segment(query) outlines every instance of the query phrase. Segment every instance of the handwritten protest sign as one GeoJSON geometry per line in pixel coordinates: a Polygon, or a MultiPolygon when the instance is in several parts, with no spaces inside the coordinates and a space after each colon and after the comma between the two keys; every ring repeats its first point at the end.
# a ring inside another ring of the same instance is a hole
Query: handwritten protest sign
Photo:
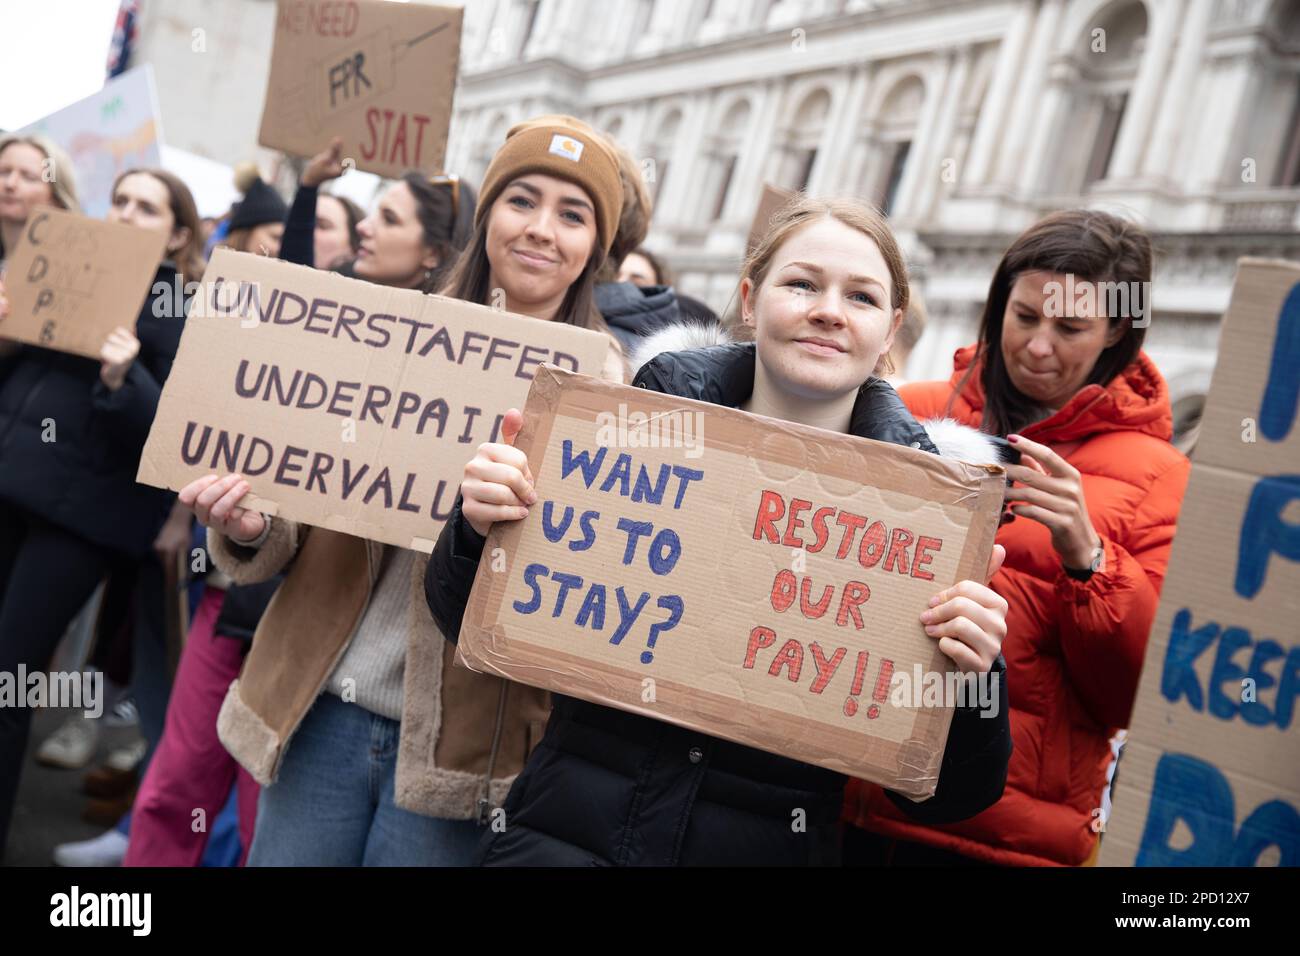
{"type": "Polygon", "coordinates": [[[1242,259],[1222,330],[1221,347],[1126,744],[1116,774],[1111,819],[1106,822],[1099,861],[1104,865],[1169,866],[1300,865],[1300,724],[1294,719],[1300,690],[1300,432],[1295,428],[1300,377],[1300,263],[1242,259]]]}
{"type": "Polygon", "coordinates": [[[155,168],[162,165],[159,114],[152,65],[145,63],[105,82],[101,89],[23,128],[20,132],[45,135],[65,150],[74,167],[82,213],[95,218],[102,218],[110,208],[112,187],[117,176],[128,169],[155,168]]]}
{"type": "Polygon", "coordinates": [[[97,359],[107,335],[119,325],[133,330],[168,241],[166,235],[136,227],[87,218],[54,207],[43,207],[32,213],[6,266],[5,285],[10,302],[10,315],[0,322],[0,336],[97,359]]]}
{"type": "Polygon", "coordinates": [[[952,708],[900,705],[891,693],[897,672],[947,672],[951,666],[917,619],[932,595],[961,578],[981,578],[990,555],[1005,483],[1000,468],[960,464],[915,450],[767,419],[726,408],[594,380],[547,367],[535,378],[516,445],[527,453],[539,500],[524,520],[495,525],[489,534],[459,638],[460,653],[471,668],[643,714],[882,783],[918,799],[934,793],[952,708]]]}
{"type": "Polygon", "coordinates": [[[429,174],[442,169],[457,73],[463,9],[418,3],[400,4],[379,0],[341,0],[332,3],[313,0],[279,0],[268,90],[259,136],[259,144],[306,157],[325,149],[333,136],[342,136],[344,157],[353,161],[356,168],[395,178],[414,168],[429,174]]]}
{"type": "Polygon", "coordinates": [[[600,370],[608,354],[607,336],[575,327],[522,317],[448,298],[382,286],[222,248],[213,255],[199,289],[139,467],[138,481],[175,490],[203,474],[239,472],[253,488],[244,505],[291,519],[416,550],[429,551],[453,505],[464,467],[480,443],[494,439],[505,410],[524,401],[530,381],[543,361],[576,370],[600,370]]]}

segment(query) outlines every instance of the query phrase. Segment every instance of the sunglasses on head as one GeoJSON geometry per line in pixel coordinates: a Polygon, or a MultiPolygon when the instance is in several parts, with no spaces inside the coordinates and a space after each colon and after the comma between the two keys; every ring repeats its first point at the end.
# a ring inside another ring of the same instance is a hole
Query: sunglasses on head
{"type": "Polygon", "coordinates": [[[456,220],[459,214],[460,182],[459,176],[455,174],[441,174],[428,177],[431,185],[440,186],[444,185],[450,187],[452,199],[453,210],[452,221],[456,220]]]}

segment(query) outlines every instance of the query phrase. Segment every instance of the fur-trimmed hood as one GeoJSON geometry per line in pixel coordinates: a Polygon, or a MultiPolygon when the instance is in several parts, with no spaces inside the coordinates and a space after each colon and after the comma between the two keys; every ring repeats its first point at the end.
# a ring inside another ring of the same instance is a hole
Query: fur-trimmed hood
{"type": "MultiPolygon", "coordinates": [[[[629,352],[629,360],[634,378],[639,378],[643,368],[663,355],[724,346],[738,346],[720,324],[676,323],[665,327],[639,340],[629,352]]],[[[948,418],[920,420],[919,424],[939,455],[977,464],[1001,463],[998,447],[990,438],[977,430],[948,418]]],[[[881,379],[873,379],[868,383],[871,390],[887,389],[892,396],[893,388],[881,379]]]]}

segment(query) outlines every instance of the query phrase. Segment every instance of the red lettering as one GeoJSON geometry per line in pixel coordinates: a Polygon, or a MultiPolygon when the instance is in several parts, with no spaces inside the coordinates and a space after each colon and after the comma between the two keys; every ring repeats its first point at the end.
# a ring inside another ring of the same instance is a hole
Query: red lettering
{"type": "Polygon", "coordinates": [[[791,682],[798,682],[803,660],[803,647],[796,639],[789,639],[778,652],[769,669],[769,675],[778,677],[782,667],[788,667],[787,676],[791,682]]]}
{"type": "Polygon", "coordinates": [[[861,630],[864,626],[861,614],[858,608],[870,598],[870,589],[864,582],[850,581],[844,587],[839,608],[836,617],[836,625],[845,626],[850,615],[857,630],[861,630]]]}
{"type": "Polygon", "coordinates": [[[810,603],[811,578],[805,577],[801,583],[800,596],[800,610],[805,618],[816,619],[822,617],[829,606],[834,588],[829,585],[825,586],[821,598],[815,605],[810,603]]]}
{"type": "Polygon", "coordinates": [[[859,562],[865,568],[870,568],[879,562],[885,551],[886,530],[882,522],[878,521],[872,523],[864,534],[859,551],[859,562]]]}
{"type": "Polygon", "coordinates": [[[776,634],[772,629],[757,625],[751,632],[743,665],[744,669],[753,669],[757,652],[761,648],[770,647],[774,642],[776,634]]]}
{"type": "Polygon", "coordinates": [[[908,571],[908,559],[906,551],[907,547],[913,543],[914,535],[909,530],[897,528],[892,531],[889,549],[883,565],[885,571],[895,570],[893,566],[897,559],[897,570],[899,574],[907,575],[908,571]]]}
{"type": "Polygon", "coordinates": [[[847,556],[852,545],[852,541],[857,531],[866,524],[866,517],[846,512],[840,512],[836,518],[836,523],[842,526],[846,529],[837,553],[837,558],[843,559],[847,556]]]}
{"type": "Polygon", "coordinates": [[[754,540],[759,540],[765,536],[770,543],[778,543],[780,536],[779,532],[776,528],[774,522],[780,520],[784,512],[784,501],[778,492],[763,490],[760,502],[753,536],[754,540]]]}
{"type": "Polygon", "coordinates": [[[812,642],[809,647],[813,657],[813,661],[816,671],[816,676],[811,686],[810,692],[820,694],[833,677],[847,651],[845,647],[838,648],[833,656],[827,660],[818,642],[812,642]]]}
{"type": "Polygon", "coordinates": [[[911,577],[929,581],[934,579],[934,574],[927,570],[923,570],[924,566],[929,564],[934,555],[930,552],[941,550],[943,544],[942,539],[922,535],[918,536],[914,556],[911,577]]]}
{"type": "Polygon", "coordinates": [[[827,517],[835,512],[835,507],[823,507],[816,511],[812,519],[812,525],[816,536],[814,544],[807,548],[809,553],[818,553],[824,548],[829,536],[829,530],[826,525],[827,517]]]}
{"type": "Polygon", "coordinates": [[[360,147],[362,156],[368,161],[373,159],[377,151],[376,131],[374,125],[374,121],[378,115],[378,110],[372,107],[366,110],[366,122],[370,137],[371,144],[368,151],[365,145],[360,147]]]}
{"type": "Polygon", "coordinates": [[[796,580],[793,572],[787,569],[783,569],[776,574],[771,594],[771,602],[773,609],[779,612],[783,612],[789,608],[793,602],[796,592],[796,580]]]}
{"type": "Polygon", "coordinates": [[[400,165],[405,166],[409,165],[406,149],[406,114],[402,114],[399,120],[397,131],[393,144],[389,162],[398,163],[397,156],[400,148],[401,158],[400,165]]]}
{"type": "Polygon", "coordinates": [[[793,498],[790,502],[785,535],[782,543],[789,548],[803,548],[803,541],[796,536],[795,532],[803,526],[803,522],[799,519],[798,514],[811,508],[811,502],[803,499],[793,498]]]}
{"type": "Polygon", "coordinates": [[[412,165],[418,168],[422,166],[422,143],[425,126],[431,122],[431,117],[415,114],[411,117],[417,128],[416,133],[415,157],[412,165]]]}

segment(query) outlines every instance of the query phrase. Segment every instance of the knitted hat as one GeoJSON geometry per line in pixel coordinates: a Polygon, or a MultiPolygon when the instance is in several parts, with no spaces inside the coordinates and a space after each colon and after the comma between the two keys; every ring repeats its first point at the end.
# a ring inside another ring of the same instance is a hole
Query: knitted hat
{"type": "Polygon", "coordinates": [[[234,207],[229,224],[229,230],[252,228],[267,223],[284,221],[288,211],[287,205],[277,192],[262,180],[254,168],[250,175],[242,165],[237,174],[236,184],[245,194],[243,199],[234,207]]]}
{"type": "Polygon", "coordinates": [[[505,142],[496,152],[484,176],[476,214],[476,225],[480,224],[500,193],[511,181],[530,173],[547,174],[570,181],[582,187],[590,195],[596,210],[596,223],[600,245],[607,254],[616,232],[623,202],[623,190],[617,158],[602,136],[582,121],[567,115],[551,114],[539,116],[517,124],[509,130],[505,142]]]}

